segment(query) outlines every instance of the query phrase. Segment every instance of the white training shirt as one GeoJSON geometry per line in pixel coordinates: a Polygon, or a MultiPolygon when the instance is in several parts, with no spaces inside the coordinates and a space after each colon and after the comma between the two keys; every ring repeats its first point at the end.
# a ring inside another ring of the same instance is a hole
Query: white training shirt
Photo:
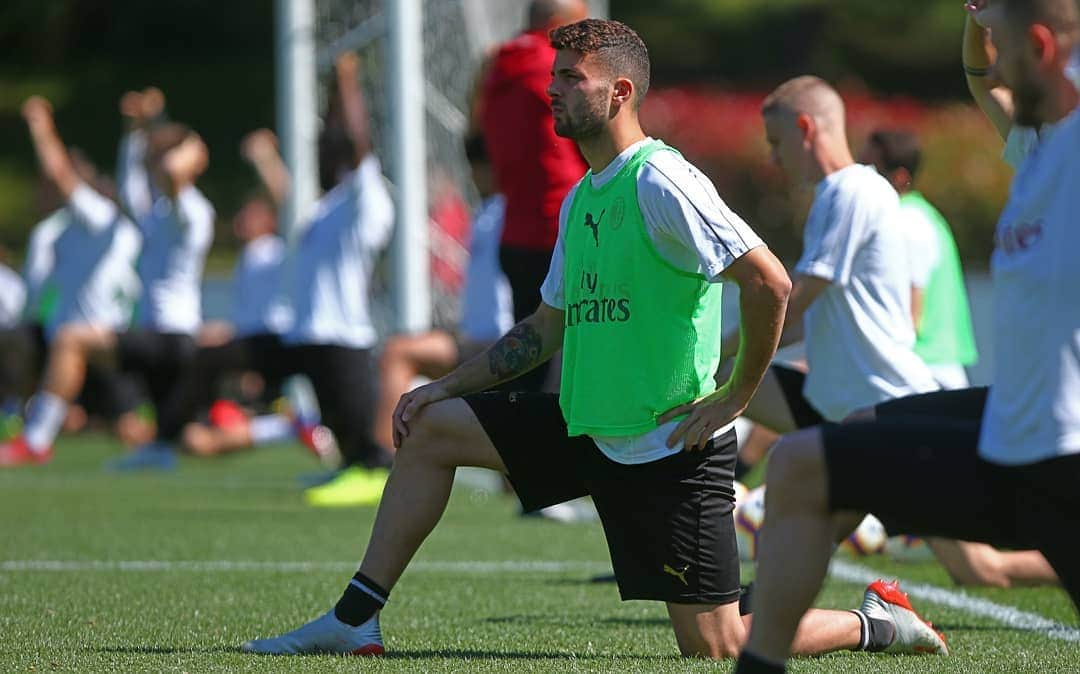
{"type": "Polygon", "coordinates": [[[1074,112],[1058,125],[1051,142],[1044,137],[1014,179],[1009,200],[999,220],[991,266],[994,293],[995,377],[984,418],[979,454],[987,460],[1004,465],[1026,464],[1080,452],[1080,264],[1076,263],[1080,245],[1080,230],[1077,226],[1077,196],[1080,192],[1080,112],[1074,112]]]}
{"type": "MultiPolygon", "coordinates": [[[[721,274],[734,262],[751,250],[764,245],[755,232],[723,202],[710,180],[680,155],[662,150],[652,153],[637,178],[638,202],[649,238],[664,259],[680,270],[705,276],[713,283],[722,282],[721,274]]],[[[611,460],[625,464],[639,464],[658,460],[682,451],[682,444],[670,449],[665,443],[680,422],[673,421],[644,434],[618,437],[592,436],[600,450],[611,460]]],[[[548,274],[541,289],[543,301],[554,308],[565,310],[563,267],[564,263],[564,235],[568,213],[578,186],[574,186],[565,199],[560,212],[559,233],[548,274]]],[[[603,170],[592,177],[592,186],[600,187],[610,181],[650,138],[628,147],[603,170]]],[[[718,436],[730,429],[730,425],[716,432],[718,436]]]]}
{"type": "Polygon", "coordinates": [[[30,236],[23,268],[23,276],[26,286],[26,317],[29,322],[35,322],[42,318],[40,314],[43,309],[40,305],[46,288],[50,286],[55,268],[54,243],[67,226],[69,217],[68,210],[61,208],[52,213],[34,227],[30,236]]]}
{"type": "Polygon", "coordinates": [[[54,268],[49,281],[56,290],[56,307],[45,323],[47,338],[51,340],[61,326],[74,323],[102,326],[114,330],[126,327],[131,320],[133,304],[139,293],[139,282],[135,268],[141,245],[141,236],[136,226],[122,213],[114,202],[83,183],[73,191],[64,210],[67,216],[65,225],[53,242],[52,251],[54,268]]]}
{"type": "Polygon", "coordinates": [[[505,216],[505,198],[501,195],[495,195],[485,199],[475,213],[470,227],[469,259],[464,282],[462,316],[460,323],[460,333],[464,338],[474,342],[493,342],[513,328],[512,292],[508,281],[501,268],[499,258],[499,244],[505,216]]]}
{"type": "Polygon", "coordinates": [[[377,157],[368,154],[355,171],[348,173],[337,186],[320,199],[287,264],[289,302],[293,317],[293,326],[283,339],[289,344],[323,344],[359,348],[372,348],[378,339],[370,314],[368,297],[372,268],[378,254],[388,243],[393,230],[394,208],[377,157]]]}
{"type": "Polygon", "coordinates": [[[0,264],[0,329],[11,329],[20,323],[25,304],[27,293],[22,277],[17,273],[5,265],[0,264]]]}
{"type": "Polygon", "coordinates": [[[1005,162],[1018,171],[1026,159],[1040,143],[1048,140],[1055,134],[1057,124],[1046,124],[1038,129],[1013,125],[1006,139],[1002,157],[1005,162]]]}
{"type": "Polygon", "coordinates": [[[138,325],[162,333],[196,334],[201,322],[201,279],[206,256],[213,239],[215,214],[212,206],[197,188],[189,186],[181,190],[174,200],[163,196],[155,201],[148,215],[140,219],[138,224],[143,236],[143,248],[138,264],[139,277],[144,287],[137,312],[138,325]]]}
{"type": "Polygon", "coordinates": [[[796,273],[830,281],[830,285],[810,306],[804,316],[804,339],[809,370],[804,387],[804,397],[829,421],[839,422],[851,412],[886,400],[939,389],[928,367],[914,352],[915,334],[911,316],[911,276],[896,190],[872,167],[855,164],[829,175],[818,184],[804,233],[804,252],[795,269],[796,273]]]}
{"type": "Polygon", "coordinates": [[[288,329],[287,312],[281,304],[281,282],[287,247],[281,237],[269,234],[252,240],[245,245],[233,273],[232,304],[232,322],[235,334],[240,337],[262,334],[280,334],[288,329]]]}

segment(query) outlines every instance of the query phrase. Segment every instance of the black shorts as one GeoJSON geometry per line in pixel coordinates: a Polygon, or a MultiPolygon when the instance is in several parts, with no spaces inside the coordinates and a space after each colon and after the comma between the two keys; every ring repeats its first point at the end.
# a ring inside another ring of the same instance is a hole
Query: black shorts
{"type": "Polygon", "coordinates": [[[801,429],[819,425],[826,421],[823,417],[804,396],[803,391],[807,374],[799,370],[781,365],[772,365],[770,368],[778,380],[796,428],[801,429]]]}
{"type": "Polygon", "coordinates": [[[830,508],[835,511],[873,512],[891,534],[908,534],[980,542],[1007,548],[1040,550],[1055,569],[1076,605],[1080,608],[1080,548],[1068,533],[1080,518],[1080,455],[1060,457],[1024,466],[1002,466],[982,460],[978,454],[979,421],[904,417],[873,422],[823,426],[821,431],[825,450],[830,508]]]}
{"type": "Polygon", "coordinates": [[[980,387],[934,392],[909,396],[884,402],[874,407],[878,419],[915,418],[927,419],[941,418],[981,423],[989,391],[988,387],[980,387]]]}
{"type": "Polygon", "coordinates": [[[587,495],[593,498],[603,525],[622,600],[644,599],[681,604],[728,604],[739,600],[739,562],[732,515],[734,507],[733,477],[736,458],[736,443],[733,431],[714,440],[701,452],[682,452],[658,461],[635,465],[620,464],[607,458],[587,436],[570,437],[555,395],[540,393],[487,392],[464,397],[508,468],[508,476],[526,512],[587,495]]]}
{"type": "Polygon", "coordinates": [[[138,379],[130,374],[99,367],[90,364],[87,368],[85,382],[78,398],[79,404],[83,406],[88,414],[104,418],[110,421],[115,421],[124,414],[135,411],[144,399],[144,395],[138,379]]]}

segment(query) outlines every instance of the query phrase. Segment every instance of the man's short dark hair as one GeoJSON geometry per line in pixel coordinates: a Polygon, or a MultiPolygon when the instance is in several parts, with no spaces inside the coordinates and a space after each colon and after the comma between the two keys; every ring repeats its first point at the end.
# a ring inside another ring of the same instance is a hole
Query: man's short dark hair
{"type": "Polygon", "coordinates": [[[874,132],[869,138],[868,142],[877,150],[881,159],[882,167],[889,174],[901,168],[906,169],[913,179],[920,168],[922,157],[921,144],[915,134],[905,131],[887,131],[883,130],[874,132]]]}
{"type": "Polygon", "coordinates": [[[632,81],[636,90],[634,104],[635,108],[639,106],[649,87],[651,66],[647,48],[638,34],[626,24],[612,20],[586,19],[555,29],[551,34],[551,45],[558,50],[570,50],[593,56],[614,76],[624,76],[632,81]]]}

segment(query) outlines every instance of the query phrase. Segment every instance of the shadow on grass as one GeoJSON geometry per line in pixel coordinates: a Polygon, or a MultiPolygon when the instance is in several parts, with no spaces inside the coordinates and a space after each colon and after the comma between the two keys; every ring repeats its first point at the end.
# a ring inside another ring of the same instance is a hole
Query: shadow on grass
{"type": "MultiPolygon", "coordinates": [[[[417,660],[460,659],[467,660],[486,659],[497,660],[501,659],[526,661],[537,660],[612,660],[612,655],[537,651],[533,652],[465,649],[448,649],[442,650],[428,649],[408,650],[410,649],[388,651],[383,657],[384,659],[417,660]]],[[[632,658],[636,661],[643,660],[653,660],[657,661],[672,660],[676,656],[644,655],[635,653],[632,658]]]]}
{"type": "Polygon", "coordinates": [[[213,654],[236,653],[242,652],[238,646],[190,647],[139,646],[102,646],[104,647],[87,648],[83,651],[94,653],[129,654],[141,654],[145,655],[160,654],[213,654]]]}
{"type": "MultiPolygon", "coordinates": [[[[532,652],[470,649],[401,649],[387,652],[381,659],[398,660],[506,660],[527,661],[558,660],[612,660],[610,655],[536,651],[532,652]]],[[[199,655],[243,653],[239,647],[220,646],[214,647],[169,647],[147,646],[108,646],[95,648],[87,648],[83,651],[94,653],[143,655],[199,655]]],[[[649,655],[634,654],[634,660],[670,660],[675,656],[649,655]]],[[[253,658],[271,658],[276,656],[249,654],[253,658]]],[[[326,654],[312,654],[312,657],[326,657],[326,654]]]]}

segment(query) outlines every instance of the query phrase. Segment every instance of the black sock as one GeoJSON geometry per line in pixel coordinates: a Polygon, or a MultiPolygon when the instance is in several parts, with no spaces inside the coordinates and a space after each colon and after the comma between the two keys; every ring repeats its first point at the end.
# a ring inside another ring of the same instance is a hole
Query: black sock
{"type": "Polygon", "coordinates": [[[861,630],[860,648],[856,649],[871,652],[882,652],[895,640],[895,627],[893,623],[887,620],[874,618],[859,610],[852,610],[860,618],[861,630]]]}
{"type": "Polygon", "coordinates": [[[388,600],[389,593],[371,579],[358,571],[350,582],[334,609],[337,619],[351,626],[359,626],[374,616],[377,611],[381,610],[388,600]]]}
{"type": "Polygon", "coordinates": [[[775,664],[744,650],[738,660],[733,674],[784,674],[786,670],[785,664],[775,664]]]}

